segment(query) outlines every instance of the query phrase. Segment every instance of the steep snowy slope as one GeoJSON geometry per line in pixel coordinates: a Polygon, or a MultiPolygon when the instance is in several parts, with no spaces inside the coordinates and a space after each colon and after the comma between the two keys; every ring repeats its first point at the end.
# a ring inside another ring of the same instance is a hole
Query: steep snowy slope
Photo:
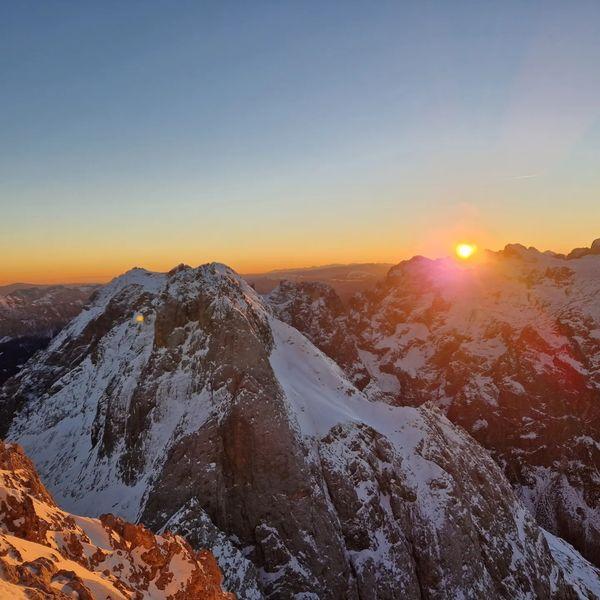
{"type": "Polygon", "coordinates": [[[335,356],[336,362],[358,388],[364,389],[372,379],[360,359],[354,338],[346,329],[346,308],[337,294],[329,285],[319,282],[297,282],[283,281],[265,298],[277,317],[300,331],[328,356],[335,356]]]}
{"type": "Polygon", "coordinates": [[[587,561],[569,544],[562,539],[544,530],[544,534],[546,538],[552,554],[555,559],[563,568],[566,578],[576,591],[580,598],[600,598],[600,571],[587,561]]]}
{"type": "MultiPolygon", "coordinates": [[[[600,241],[590,248],[572,253],[570,259],[514,245],[499,253],[487,253],[475,262],[461,263],[451,259],[433,261],[419,256],[397,265],[374,291],[355,298],[346,316],[338,314],[328,334],[330,338],[344,337],[346,346],[355,346],[362,362],[348,369],[350,376],[365,366],[371,391],[374,381],[393,403],[418,405],[431,400],[444,409],[451,420],[465,427],[476,439],[489,448],[541,525],[568,540],[595,564],[600,564],[600,295],[600,241]]],[[[275,292],[277,314],[300,329],[344,367],[347,352],[339,353],[336,345],[326,346],[307,324],[324,310],[316,296],[307,304],[305,292],[292,285],[275,292]],[[302,318],[279,310],[279,306],[303,307],[302,318]]],[[[330,305],[329,295],[323,293],[320,302],[330,305]]]]}
{"type": "Polygon", "coordinates": [[[578,580],[554,558],[542,531],[515,498],[512,489],[488,454],[432,407],[396,407],[367,400],[337,366],[295,329],[277,320],[255,291],[224,265],[212,264],[193,269],[181,266],[164,275],[134,269],[99,291],[92,305],[61,332],[46,351],[1,389],[0,418],[9,439],[21,442],[34,459],[47,485],[65,506],[91,515],[109,511],[143,522],[157,532],[165,528],[181,532],[198,548],[210,541],[225,575],[225,586],[245,598],[381,599],[386,598],[576,598],[580,590],[597,584],[598,572],[584,566],[578,580]]]}
{"type": "Polygon", "coordinates": [[[132,525],[110,515],[103,515],[100,520],[72,515],[60,509],[41,483],[33,466],[18,446],[0,442],[0,597],[4,599],[54,598],[58,599],[75,598],[82,600],[204,600],[234,599],[231,595],[223,592],[220,587],[221,577],[214,558],[206,551],[196,552],[180,537],[169,534],[157,537],[139,525],[132,525]]]}

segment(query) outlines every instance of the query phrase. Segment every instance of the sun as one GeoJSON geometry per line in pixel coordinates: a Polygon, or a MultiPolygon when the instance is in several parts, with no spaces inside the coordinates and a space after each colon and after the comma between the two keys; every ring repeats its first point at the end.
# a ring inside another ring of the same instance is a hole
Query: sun
{"type": "Polygon", "coordinates": [[[456,245],[455,250],[456,254],[459,258],[464,260],[468,259],[475,253],[477,249],[476,245],[468,243],[460,243],[456,245]]]}

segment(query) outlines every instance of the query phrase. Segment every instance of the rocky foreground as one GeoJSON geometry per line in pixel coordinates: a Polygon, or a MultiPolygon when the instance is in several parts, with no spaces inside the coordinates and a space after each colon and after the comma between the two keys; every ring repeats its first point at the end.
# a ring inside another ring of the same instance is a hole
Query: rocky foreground
{"type": "Polygon", "coordinates": [[[233,600],[234,596],[221,590],[221,575],[214,558],[208,551],[194,551],[182,537],[170,534],[155,535],[141,525],[133,525],[109,514],[96,519],[73,515],[60,509],[42,484],[31,462],[17,445],[0,442],[0,599],[111,600],[233,600]]]}

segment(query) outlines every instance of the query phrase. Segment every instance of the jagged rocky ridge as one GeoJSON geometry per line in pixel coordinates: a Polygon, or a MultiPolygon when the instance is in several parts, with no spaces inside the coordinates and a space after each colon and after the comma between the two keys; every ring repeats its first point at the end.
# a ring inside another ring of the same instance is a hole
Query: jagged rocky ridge
{"type": "Polygon", "coordinates": [[[170,534],[155,535],[141,525],[133,525],[109,514],[96,519],[69,514],[58,507],[41,482],[31,462],[17,445],[0,442],[0,597],[6,599],[49,599],[64,600],[71,598],[86,600],[233,600],[233,596],[220,588],[221,575],[214,558],[208,551],[195,552],[181,537],[170,534]]]}
{"type": "Polygon", "coordinates": [[[212,263],[195,269],[182,266],[164,275],[134,269],[100,290],[91,306],[62,331],[46,351],[3,387],[0,393],[0,422],[9,438],[24,444],[53,493],[66,508],[93,515],[108,511],[143,522],[156,531],[167,528],[184,533],[197,548],[209,542],[225,574],[225,586],[243,598],[479,598],[561,598],[594,597],[598,589],[598,573],[560,539],[551,543],[518,501],[497,465],[479,445],[453,425],[434,407],[395,407],[368,399],[343,374],[340,369],[294,328],[275,318],[263,300],[229,268],[212,263]]]}
{"type": "Polygon", "coordinates": [[[321,293],[288,283],[271,294],[273,307],[279,317],[294,324],[352,375],[367,370],[365,392],[382,391],[392,403],[417,405],[430,401],[441,407],[452,421],[464,427],[493,454],[522,499],[542,526],[568,540],[591,561],[600,564],[600,293],[600,239],[591,248],[574,251],[566,257],[512,244],[499,253],[488,252],[474,262],[460,263],[452,259],[432,260],[418,256],[391,269],[386,279],[371,292],[354,297],[346,311],[341,313],[334,293],[324,285],[321,293]],[[345,339],[344,346],[322,343],[330,339],[345,339]],[[347,368],[348,347],[353,347],[353,360],[347,368]],[[317,331],[310,325],[316,321],[325,326],[317,331]]]}

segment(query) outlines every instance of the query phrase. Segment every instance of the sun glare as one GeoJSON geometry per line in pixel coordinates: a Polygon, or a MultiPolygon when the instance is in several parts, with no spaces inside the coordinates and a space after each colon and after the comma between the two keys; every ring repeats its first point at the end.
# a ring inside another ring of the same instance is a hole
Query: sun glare
{"type": "Polygon", "coordinates": [[[462,259],[468,259],[474,254],[476,250],[476,246],[474,244],[464,243],[460,243],[456,245],[455,251],[457,256],[462,259]]]}

